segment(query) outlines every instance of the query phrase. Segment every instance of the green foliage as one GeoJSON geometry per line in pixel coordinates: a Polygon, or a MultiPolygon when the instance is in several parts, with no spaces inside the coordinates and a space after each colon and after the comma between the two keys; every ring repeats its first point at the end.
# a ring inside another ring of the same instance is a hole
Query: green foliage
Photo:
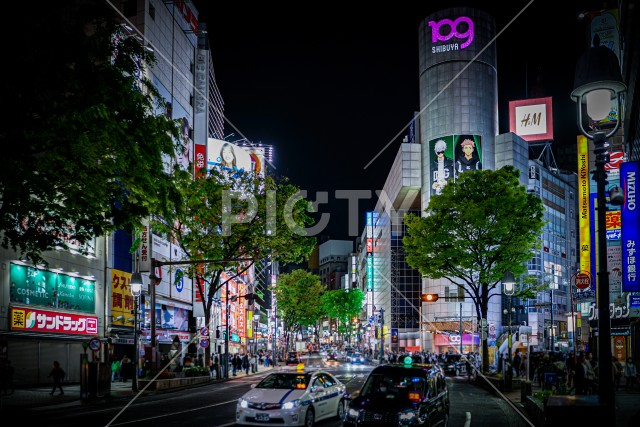
{"type": "Polygon", "coordinates": [[[3,81],[3,100],[12,107],[4,112],[0,144],[11,148],[3,151],[3,166],[0,170],[0,226],[3,247],[13,249],[36,263],[46,262],[41,253],[58,247],[67,248],[69,240],[83,244],[118,228],[132,230],[151,214],[164,214],[172,210],[172,203],[178,195],[173,185],[173,171],[164,171],[163,156],[175,156],[181,132],[178,123],[157,112],[164,112],[164,103],[150,80],[140,71],[156,61],[133,37],[126,37],[117,22],[118,17],[108,2],[97,0],[78,0],[63,2],[45,2],[35,8],[25,4],[15,5],[14,16],[29,16],[30,27],[17,41],[12,26],[3,26],[6,39],[15,40],[5,46],[5,54],[20,66],[7,67],[3,81]]]}
{"type": "Polygon", "coordinates": [[[339,319],[340,323],[338,333],[351,333],[350,318],[358,317],[361,311],[365,297],[363,291],[359,289],[352,289],[348,291],[342,289],[326,291],[321,299],[321,304],[323,312],[331,318],[339,319]]]}
{"type": "MultiPolygon", "coordinates": [[[[298,262],[306,258],[315,245],[315,238],[308,237],[302,228],[312,223],[312,218],[307,215],[308,201],[296,197],[300,190],[285,179],[278,181],[270,177],[262,178],[251,173],[243,173],[215,168],[205,175],[194,179],[187,178],[175,180],[182,202],[171,215],[152,221],[151,228],[171,238],[179,244],[187,260],[207,260],[206,264],[180,266],[188,277],[201,277],[201,282],[194,281],[194,286],[201,286],[205,318],[210,319],[214,298],[218,290],[231,280],[245,272],[257,261],[270,257],[281,262],[298,262]],[[225,279],[223,273],[227,274],[229,278],[225,279]]],[[[207,364],[209,360],[210,347],[205,350],[207,364]]]]}
{"type": "Polygon", "coordinates": [[[196,366],[194,367],[186,368],[183,370],[184,374],[184,378],[185,377],[210,376],[210,371],[206,368],[201,366],[196,366]]]}
{"type": "MultiPolygon", "coordinates": [[[[471,171],[460,174],[457,180],[444,187],[442,194],[432,196],[425,216],[407,215],[405,219],[408,229],[404,242],[408,263],[427,277],[433,279],[445,278],[465,290],[476,306],[476,313],[479,318],[486,318],[489,298],[507,270],[512,271],[516,277],[526,272],[526,262],[532,257],[544,225],[544,207],[540,198],[533,194],[529,194],[519,180],[520,172],[512,166],[506,166],[498,170],[471,171]]],[[[483,345],[484,350],[483,367],[489,365],[485,339],[483,345]]]]}
{"type": "Polygon", "coordinates": [[[285,330],[297,330],[302,326],[309,326],[313,325],[321,318],[322,312],[321,306],[318,303],[326,289],[318,276],[303,270],[295,270],[290,273],[280,275],[275,291],[276,295],[278,311],[278,316],[285,321],[285,330]]]}

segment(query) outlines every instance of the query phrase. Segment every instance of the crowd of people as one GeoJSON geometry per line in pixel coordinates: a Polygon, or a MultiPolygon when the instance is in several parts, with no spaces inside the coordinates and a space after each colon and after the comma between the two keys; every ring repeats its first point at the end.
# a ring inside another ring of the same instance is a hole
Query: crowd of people
{"type": "MultiPolygon", "coordinates": [[[[558,389],[563,388],[571,394],[582,395],[597,394],[598,380],[598,363],[591,352],[578,353],[574,359],[573,354],[562,352],[536,352],[528,354],[516,350],[511,360],[501,356],[497,360],[497,371],[506,373],[508,369],[513,377],[527,378],[543,389],[558,389]]],[[[225,354],[212,353],[209,364],[211,378],[216,379],[225,377],[227,372],[232,376],[236,376],[240,373],[257,373],[260,366],[267,367],[278,365],[271,351],[260,350],[255,353],[248,352],[234,353],[229,356],[225,371],[225,354]]],[[[622,388],[632,390],[637,386],[639,374],[633,359],[619,360],[612,357],[614,387],[616,391],[622,388]]],[[[410,355],[415,363],[443,364],[451,353],[419,352],[403,352],[385,351],[381,359],[381,363],[398,363],[410,355]]],[[[126,381],[134,376],[135,365],[126,354],[120,360],[114,359],[111,366],[112,381],[126,381]]],[[[478,353],[470,352],[462,356],[460,362],[469,380],[477,373],[483,361],[478,353]]],[[[174,361],[168,369],[174,372],[179,372],[192,366],[204,366],[203,358],[187,354],[181,359],[174,361]]],[[[2,371],[3,392],[9,393],[12,387],[13,372],[9,373],[6,364],[2,371]]],[[[379,358],[377,354],[369,348],[360,350],[369,359],[379,358]]],[[[161,368],[172,362],[167,354],[161,354],[161,368]]],[[[142,366],[138,375],[144,375],[146,366],[142,366]]],[[[55,385],[59,388],[59,381],[55,381],[56,377],[52,374],[55,385]]],[[[284,354],[278,354],[277,360],[283,360],[284,354]]]]}

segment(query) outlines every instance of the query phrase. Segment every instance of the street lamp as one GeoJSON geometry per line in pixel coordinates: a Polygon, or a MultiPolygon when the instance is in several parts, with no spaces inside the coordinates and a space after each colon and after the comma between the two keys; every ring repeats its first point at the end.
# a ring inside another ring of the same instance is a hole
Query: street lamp
{"type": "Polygon", "coordinates": [[[510,271],[505,271],[502,281],[504,294],[508,297],[509,305],[510,309],[504,308],[503,313],[508,316],[508,354],[507,361],[508,369],[505,370],[505,379],[510,386],[512,378],[512,347],[511,314],[515,312],[515,308],[511,307],[512,303],[512,298],[515,293],[515,279],[514,274],[510,271]]]}
{"type": "Polygon", "coordinates": [[[132,274],[130,282],[130,291],[134,299],[134,320],[133,324],[134,328],[134,355],[133,360],[135,365],[134,368],[134,373],[132,381],[132,391],[137,392],[138,390],[138,372],[139,360],[138,337],[138,324],[139,298],[141,294],[142,286],[142,275],[137,271],[132,274]]]}
{"type": "Polygon", "coordinates": [[[600,125],[600,121],[609,115],[612,101],[616,102],[620,116],[621,94],[627,89],[622,79],[619,62],[612,50],[600,45],[599,36],[595,35],[593,42],[593,47],[581,56],[576,66],[574,88],[570,96],[577,105],[577,118],[579,129],[584,136],[594,142],[594,149],[596,170],[594,175],[597,185],[597,211],[598,269],[597,278],[598,342],[599,384],[598,391],[600,402],[606,406],[611,420],[615,424],[615,397],[613,385],[611,343],[611,331],[609,307],[610,303],[606,235],[606,202],[605,189],[607,174],[604,166],[609,160],[607,139],[615,134],[620,124],[620,117],[616,117],[614,128],[606,132],[600,125]],[[585,129],[584,122],[589,122],[592,133],[585,129]],[[585,104],[587,115],[583,117],[583,104],[585,104]]]}

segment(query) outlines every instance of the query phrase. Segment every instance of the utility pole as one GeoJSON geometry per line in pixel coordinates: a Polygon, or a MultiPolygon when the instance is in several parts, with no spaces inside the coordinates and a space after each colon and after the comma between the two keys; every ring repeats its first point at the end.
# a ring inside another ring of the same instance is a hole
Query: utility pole
{"type": "Polygon", "coordinates": [[[462,310],[463,305],[461,301],[459,304],[460,310],[460,319],[459,324],[460,336],[460,340],[459,349],[461,356],[463,353],[463,338],[462,340],[463,334],[463,329],[462,310]]]}
{"type": "Polygon", "coordinates": [[[382,361],[384,357],[384,310],[382,307],[380,310],[380,320],[381,324],[380,331],[380,360],[382,363],[382,361]]]}

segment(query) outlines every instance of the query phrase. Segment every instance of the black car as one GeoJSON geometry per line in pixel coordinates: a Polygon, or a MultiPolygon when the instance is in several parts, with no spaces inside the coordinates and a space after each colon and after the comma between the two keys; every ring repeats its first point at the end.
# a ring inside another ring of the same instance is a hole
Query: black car
{"type": "Polygon", "coordinates": [[[285,362],[286,366],[291,364],[296,365],[302,362],[298,353],[294,351],[290,351],[287,355],[285,362]]]}
{"type": "Polygon", "coordinates": [[[385,364],[374,368],[370,373],[361,389],[349,397],[347,409],[343,425],[348,427],[363,426],[447,426],[450,406],[448,388],[442,371],[437,365],[385,364]]]}
{"type": "Polygon", "coordinates": [[[466,371],[465,367],[465,363],[462,359],[462,356],[459,354],[447,354],[445,358],[441,365],[446,375],[451,375],[456,376],[461,374],[466,371]]]}

